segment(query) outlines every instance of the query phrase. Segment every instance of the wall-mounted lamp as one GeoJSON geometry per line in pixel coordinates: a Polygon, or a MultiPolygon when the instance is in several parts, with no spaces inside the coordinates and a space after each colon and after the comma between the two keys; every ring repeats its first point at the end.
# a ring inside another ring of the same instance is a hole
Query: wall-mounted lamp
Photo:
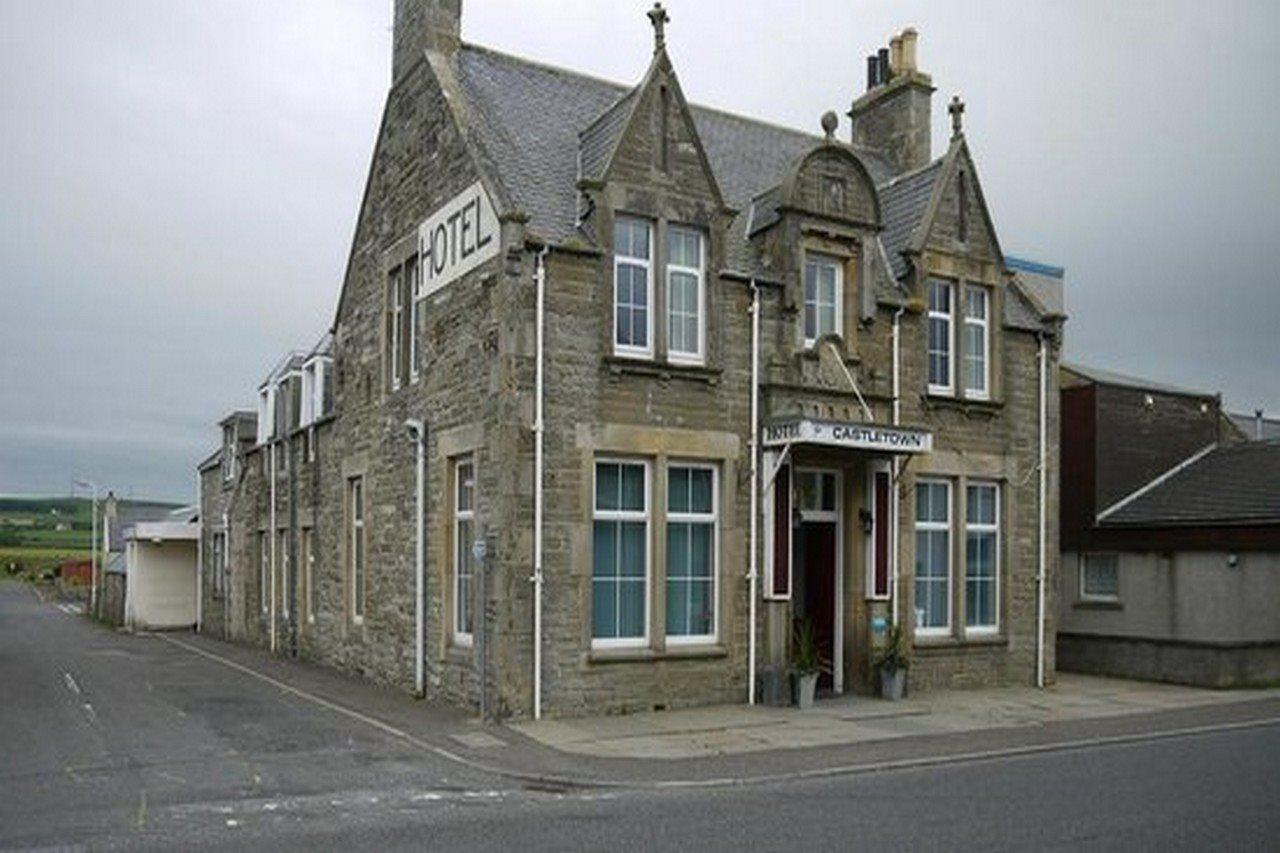
{"type": "Polygon", "coordinates": [[[869,535],[873,532],[874,526],[874,517],[871,511],[862,507],[859,511],[859,517],[861,521],[864,534],[869,535]]]}
{"type": "Polygon", "coordinates": [[[1239,559],[1237,553],[1229,553],[1227,557],[1227,563],[1228,567],[1232,568],[1236,568],[1239,563],[1239,559]]]}

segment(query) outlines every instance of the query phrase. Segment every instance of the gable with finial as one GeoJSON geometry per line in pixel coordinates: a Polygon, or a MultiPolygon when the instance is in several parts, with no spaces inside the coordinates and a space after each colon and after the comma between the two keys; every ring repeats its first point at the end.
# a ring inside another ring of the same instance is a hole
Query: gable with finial
{"type": "Polygon", "coordinates": [[[643,187],[666,187],[703,200],[717,208],[725,207],[723,197],[704,149],[673,65],[666,49],[666,25],[671,19],[659,3],[648,14],[654,30],[654,56],[642,81],[579,133],[580,178],[588,189],[614,182],[643,187]]]}

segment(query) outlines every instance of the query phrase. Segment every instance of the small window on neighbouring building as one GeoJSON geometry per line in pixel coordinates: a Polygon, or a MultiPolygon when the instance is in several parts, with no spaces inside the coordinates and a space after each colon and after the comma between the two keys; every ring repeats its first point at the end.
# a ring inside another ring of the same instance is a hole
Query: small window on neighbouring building
{"type": "Polygon", "coordinates": [[[1118,599],[1118,556],[1114,554],[1084,554],[1081,559],[1081,598],[1089,600],[1114,601],[1118,599]]]}

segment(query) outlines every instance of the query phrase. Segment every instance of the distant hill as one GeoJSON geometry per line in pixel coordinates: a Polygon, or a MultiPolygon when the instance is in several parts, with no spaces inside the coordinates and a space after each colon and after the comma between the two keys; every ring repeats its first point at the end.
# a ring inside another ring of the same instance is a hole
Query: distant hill
{"type": "MultiPolygon", "coordinates": [[[[89,549],[92,536],[92,499],[80,497],[44,497],[0,496],[0,547],[32,549],[89,549]]],[[[179,509],[183,504],[159,501],[117,499],[122,516],[142,515],[179,509]]]]}

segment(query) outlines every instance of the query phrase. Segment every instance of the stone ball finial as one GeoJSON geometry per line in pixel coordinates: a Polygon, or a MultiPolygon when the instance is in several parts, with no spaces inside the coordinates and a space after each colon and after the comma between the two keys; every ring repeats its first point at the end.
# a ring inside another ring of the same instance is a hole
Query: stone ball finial
{"type": "Polygon", "coordinates": [[[839,124],[839,120],[836,112],[829,110],[822,115],[821,120],[821,126],[828,141],[833,139],[839,124]]]}

